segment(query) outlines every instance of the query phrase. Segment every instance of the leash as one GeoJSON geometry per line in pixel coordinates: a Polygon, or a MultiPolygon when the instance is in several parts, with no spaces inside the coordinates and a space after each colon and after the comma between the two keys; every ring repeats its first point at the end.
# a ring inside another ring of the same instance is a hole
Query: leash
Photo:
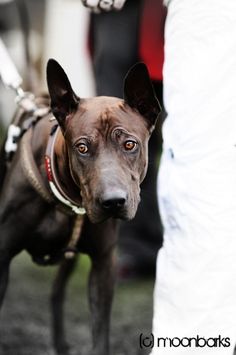
{"type": "Polygon", "coordinates": [[[8,53],[8,52],[3,42],[0,37],[0,76],[5,86],[10,88],[14,90],[16,92],[17,96],[22,96],[24,92],[21,88],[22,83],[23,81],[16,68],[8,53]]]}
{"type": "Polygon", "coordinates": [[[77,215],[74,225],[72,233],[71,238],[67,246],[64,251],[64,255],[66,259],[73,259],[76,255],[78,251],[76,247],[81,235],[82,229],[84,222],[84,215],[77,215]]]}
{"type": "Polygon", "coordinates": [[[31,142],[33,130],[32,127],[25,133],[21,141],[20,148],[21,165],[25,176],[30,184],[37,192],[46,202],[51,203],[53,202],[53,199],[51,195],[45,187],[41,176],[36,165],[32,152],[31,146],[31,142]]]}
{"type": "MultiPolygon", "coordinates": [[[[22,112],[31,114],[34,117],[30,120],[33,121],[38,117],[42,117],[46,113],[48,113],[48,108],[44,108],[44,112],[40,112],[40,110],[35,103],[35,98],[33,94],[28,92],[24,91],[21,86],[23,82],[22,78],[18,72],[8,52],[4,43],[0,37],[0,77],[4,85],[8,88],[14,90],[16,96],[15,101],[19,108],[22,109],[22,112]]],[[[14,120],[8,127],[7,136],[5,143],[5,151],[7,160],[10,160],[11,156],[16,152],[17,148],[17,143],[20,137],[28,128],[26,126],[26,122],[24,122],[25,127],[21,128],[20,125],[21,124],[20,119],[21,115],[18,115],[14,120]]],[[[32,122],[28,121],[29,127],[32,122]]]]}

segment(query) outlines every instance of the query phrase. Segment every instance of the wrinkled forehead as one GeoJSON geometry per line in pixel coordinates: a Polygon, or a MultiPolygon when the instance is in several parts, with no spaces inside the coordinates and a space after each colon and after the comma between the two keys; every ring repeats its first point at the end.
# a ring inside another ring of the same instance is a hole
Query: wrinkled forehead
{"type": "Polygon", "coordinates": [[[123,100],[118,98],[101,96],[102,97],[98,97],[87,99],[81,99],[80,105],[79,109],[73,117],[71,123],[71,127],[76,134],[83,135],[88,135],[95,134],[95,132],[102,134],[106,134],[114,128],[117,127],[121,127],[130,133],[136,135],[141,139],[145,139],[148,134],[148,128],[145,119],[137,112],[129,107],[123,100]]]}

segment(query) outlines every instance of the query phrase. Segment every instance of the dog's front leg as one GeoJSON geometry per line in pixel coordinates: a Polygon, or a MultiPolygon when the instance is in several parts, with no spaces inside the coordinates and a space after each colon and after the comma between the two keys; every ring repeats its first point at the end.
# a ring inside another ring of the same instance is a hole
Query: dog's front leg
{"type": "Polygon", "coordinates": [[[52,327],[53,341],[55,349],[58,355],[65,355],[69,354],[69,348],[65,339],[63,306],[65,295],[65,290],[67,282],[69,278],[75,267],[76,262],[76,258],[72,258],[74,259],[63,260],[60,265],[54,282],[53,287],[51,298],[52,318],[52,327]]]}
{"type": "Polygon", "coordinates": [[[110,317],[113,294],[115,279],[115,262],[114,247],[105,255],[103,255],[98,258],[92,258],[92,264],[90,276],[89,281],[89,298],[91,314],[92,324],[93,355],[109,355],[109,333],[110,317]]]}

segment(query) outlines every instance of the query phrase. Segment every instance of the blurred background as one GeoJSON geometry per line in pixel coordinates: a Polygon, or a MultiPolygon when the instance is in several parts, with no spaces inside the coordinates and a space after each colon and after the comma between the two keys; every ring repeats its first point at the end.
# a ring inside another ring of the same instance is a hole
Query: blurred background
{"type": "MultiPolygon", "coordinates": [[[[85,97],[94,95],[95,91],[94,86],[94,82],[88,48],[88,39],[89,11],[81,5],[79,0],[15,0],[10,1],[4,0],[0,0],[0,35],[6,46],[20,74],[24,80],[24,89],[32,89],[30,86],[29,70],[33,71],[31,74],[33,82],[33,89],[37,94],[46,89],[46,78],[45,76],[47,60],[52,57],[56,59],[62,64],[71,80],[73,86],[76,92],[85,97]],[[27,40],[29,43],[30,58],[27,58],[27,40]],[[32,68],[29,68],[29,59],[32,68]]],[[[1,82],[0,87],[1,92],[0,107],[0,114],[1,122],[5,125],[10,122],[15,108],[13,104],[14,100],[14,93],[4,87],[1,82]]]]}
{"type": "MultiPolygon", "coordinates": [[[[164,29],[165,11],[160,0],[128,0],[125,6],[120,12],[93,14],[77,0],[0,0],[0,37],[4,42],[23,80],[23,88],[38,94],[46,91],[45,67],[49,58],[55,58],[64,68],[76,93],[82,97],[105,95],[122,97],[123,79],[128,69],[138,61],[144,61],[148,66],[158,99],[162,103],[163,33],[164,29]]],[[[136,219],[130,223],[121,225],[118,256],[118,279],[112,316],[111,339],[112,355],[128,355],[148,354],[150,349],[140,349],[139,339],[140,333],[151,334],[152,297],[155,274],[156,256],[162,242],[162,229],[158,211],[156,193],[156,177],[161,147],[161,123],[164,118],[163,114],[150,142],[149,163],[148,175],[142,186],[142,202],[136,219]]],[[[54,267],[40,268],[33,265],[27,253],[21,253],[13,262],[9,287],[0,319],[0,353],[8,355],[32,355],[53,354],[50,335],[49,298],[51,285],[55,271],[54,267]]],[[[87,280],[90,262],[86,256],[82,256],[79,264],[69,285],[66,306],[66,323],[68,339],[72,346],[72,354],[87,354],[90,348],[90,335],[88,305],[86,296],[87,280]]],[[[2,142],[16,107],[14,92],[3,86],[0,80],[0,143],[2,142]]]]}

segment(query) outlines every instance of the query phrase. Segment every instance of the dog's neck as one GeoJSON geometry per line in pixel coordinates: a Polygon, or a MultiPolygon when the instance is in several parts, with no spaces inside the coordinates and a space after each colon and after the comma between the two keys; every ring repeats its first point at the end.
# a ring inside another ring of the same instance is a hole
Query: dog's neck
{"type": "Polygon", "coordinates": [[[68,151],[67,147],[66,142],[61,131],[62,130],[60,130],[57,135],[54,148],[55,160],[55,167],[57,175],[57,177],[61,185],[61,186],[67,195],[74,201],[78,203],[78,205],[82,205],[82,200],[80,194],[80,188],[75,182],[71,174],[68,151]]]}

